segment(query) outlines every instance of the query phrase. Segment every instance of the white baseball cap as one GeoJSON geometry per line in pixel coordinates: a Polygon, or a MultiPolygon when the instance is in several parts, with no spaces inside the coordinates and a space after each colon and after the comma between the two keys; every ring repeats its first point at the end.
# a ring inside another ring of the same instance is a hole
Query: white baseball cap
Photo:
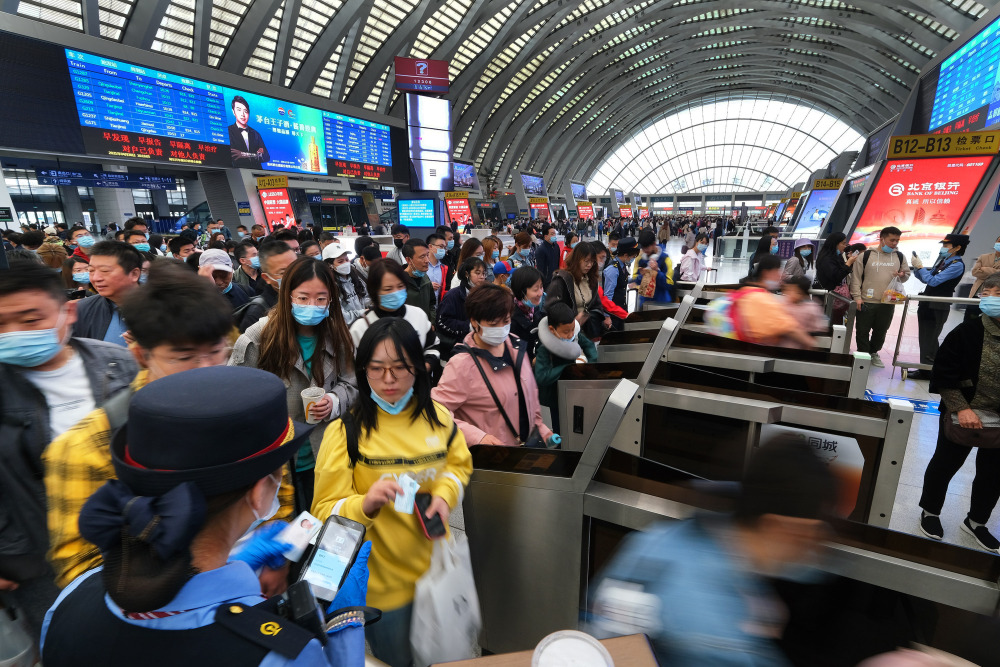
{"type": "Polygon", "coordinates": [[[322,253],[322,259],[336,259],[346,254],[348,256],[348,260],[351,261],[357,256],[352,250],[334,242],[327,246],[322,253]]]}
{"type": "Polygon", "coordinates": [[[225,251],[217,248],[213,248],[203,251],[200,258],[199,266],[204,266],[208,265],[213,267],[213,270],[220,270],[233,273],[233,267],[231,258],[225,251]]]}

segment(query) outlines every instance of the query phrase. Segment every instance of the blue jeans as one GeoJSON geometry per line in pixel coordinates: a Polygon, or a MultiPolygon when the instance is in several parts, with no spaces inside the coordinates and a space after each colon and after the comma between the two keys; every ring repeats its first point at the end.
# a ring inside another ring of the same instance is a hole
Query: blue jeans
{"type": "Polygon", "coordinates": [[[398,609],[383,613],[379,621],[365,629],[366,637],[375,657],[393,667],[410,667],[413,661],[410,643],[410,632],[413,607],[412,603],[398,609]]]}

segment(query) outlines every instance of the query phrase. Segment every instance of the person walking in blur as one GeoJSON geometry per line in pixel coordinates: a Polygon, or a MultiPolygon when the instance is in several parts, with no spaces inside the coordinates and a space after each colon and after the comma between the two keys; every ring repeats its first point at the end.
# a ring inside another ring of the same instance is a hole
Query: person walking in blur
{"type": "Polygon", "coordinates": [[[852,267],[850,293],[858,308],[855,322],[857,351],[871,354],[872,366],[881,368],[885,365],[879,356],[894,315],[894,303],[882,303],[883,294],[895,278],[905,283],[911,274],[904,255],[896,249],[902,233],[897,227],[887,227],[880,230],[879,248],[865,251],[852,267]]]}
{"type": "Polygon", "coordinates": [[[403,491],[398,478],[407,473],[420,483],[419,491],[432,495],[426,518],[437,516],[447,528],[450,514],[462,499],[472,472],[472,460],[463,434],[447,409],[432,399],[431,379],[423,364],[423,345],[415,329],[404,319],[392,317],[376,321],[366,330],[357,347],[355,370],[359,396],[352,409],[326,429],[316,466],[316,491],[311,513],[318,517],[342,516],[363,524],[372,543],[367,602],[384,612],[380,621],[365,630],[373,655],[393,667],[407,667],[412,664],[410,633],[415,583],[430,567],[433,544],[425,535],[414,513],[398,511],[392,504],[403,491]]]}
{"type": "Polygon", "coordinates": [[[469,292],[465,305],[471,329],[460,346],[456,346],[438,385],[432,392],[434,399],[450,410],[469,443],[514,446],[527,442],[534,432],[541,440],[549,441],[553,433],[542,420],[537,387],[524,342],[510,338],[511,315],[514,305],[512,291],[490,283],[485,283],[469,292]]]}
{"type": "Polygon", "coordinates": [[[316,457],[326,426],[347,411],[357,398],[358,390],[353,370],[353,344],[340,307],[336,282],[332,272],[326,264],[309,257],[301,257],[287,267],[283,277],[277,303],[271,311],[239,337],[228,365],[256,368],[273,373],[286,384],[289,413],[293,419],[318,425],[296,453],[293,460],[297,506],[303,510],[311,506],[313,493],[313,473],[316,457]],[[301,392],[311,386],[324,389],[324,397],[312,404],[310,413],[306,415],[301,392]]]}

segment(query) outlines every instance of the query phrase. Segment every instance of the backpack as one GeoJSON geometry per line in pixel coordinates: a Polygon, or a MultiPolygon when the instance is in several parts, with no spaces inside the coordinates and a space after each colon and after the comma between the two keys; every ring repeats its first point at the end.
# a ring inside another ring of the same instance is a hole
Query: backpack
{"type": "MultiPolygon", "coordinates": [[[[863,269],[862,276],[862,281],[864,276],[864,270],[866,269],[868,261],[870,256],[874,251],[873,249],[869,249],[864,252],[862,260],[863,269]]],[[[900,264],[900,271],[902,268],[907,266],[906,262],[905,257],[901,251],[896,250],[895,253],[899,260],[900,264]]]]}
{"type": "Polygon", "coordinates": [[[258,304],[267,311],[268,309],[266,302],[262,295],[257,295],[248,302],[235,309],[232,316],[234,325],[242,331],[243,331],[241,325],[246,313],[254,304],[258,304]]]}

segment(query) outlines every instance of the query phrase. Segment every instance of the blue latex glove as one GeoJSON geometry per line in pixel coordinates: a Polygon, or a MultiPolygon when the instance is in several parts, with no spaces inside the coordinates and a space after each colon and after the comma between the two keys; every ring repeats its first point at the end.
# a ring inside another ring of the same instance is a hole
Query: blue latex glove
{"type": "Polygon", "coordinates": [[[230,557],[230,561],[238,560],[245,562],[255,571],[265,566],[271,569],[279,569],[285,565],[284,553],[294,546],[274,538],[288,525],[282,521],[276,521],[257,530],[238,552],[230,557]]]}
{"type": "Polygon", "coordinates": [[[348,574],[327,611],[328,614],[341,608],[362,606],[366,605],[368,579],[369,575],[367,564],[373,544],[367,540],[362,546],[355,561],[348,574]]]}

